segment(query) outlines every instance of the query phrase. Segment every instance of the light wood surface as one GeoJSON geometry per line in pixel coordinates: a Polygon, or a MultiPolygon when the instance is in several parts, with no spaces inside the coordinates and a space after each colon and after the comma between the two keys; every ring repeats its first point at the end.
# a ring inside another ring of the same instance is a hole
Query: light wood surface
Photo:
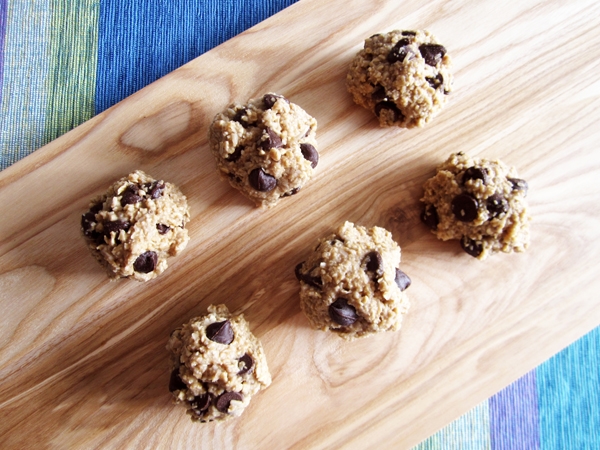
{"type": "Polygon", "coordinates": [[[519,377],[600,323],[600,188],[600,81],[600,3],[593,1],[438,1],[304,0],[172,73],[0,173],[0,440],[2,448],[409,448],[519,377]],[[401,331],[350,342],[310,329],[298,305],[298,286],[293,269],[317,239],[344,220],[387,227],[402,248],[403,268],[414,280],[408,291],[412,306],[401,331]],[[207,144],[207,128],[213,116],[233,100],[243,101],[269,91],[282,93],[317,118],[320,161],[314,180],[298,194],[263,212],[219,180],[207,144]],[[170,400],[168,357],[165,347],[170,331],[215,302],[243,312],[265,347],[274,383],[254,399],[241,418],[224,424],[195,424],[170,400]],[[457,242],[438,242],[419,221],[421,185],[448,153],[461,150],[480,157],[498,158],[515,167],[531,186],[528,197],[533,217],[531,248],[524,254],[496,255],[483,263],[463,253],[457,242]],[[191,204],[190,244],[159,279],[143,284],[128,280],[110,282],[88,252],[79,233],[79,221],[90,197],[135,168],[179,185],[191,204]],[[395,28],[428,28],[444,43],[454,60],[455,85],[450,104],[425,129],[380,129],[371,114],[353,104],[343,85],[347,66],[366,36],[395,28]]]}

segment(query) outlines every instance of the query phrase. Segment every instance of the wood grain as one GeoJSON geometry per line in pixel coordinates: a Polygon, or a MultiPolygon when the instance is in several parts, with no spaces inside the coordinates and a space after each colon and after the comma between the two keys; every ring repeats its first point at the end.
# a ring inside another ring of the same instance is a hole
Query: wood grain
{"type": "Polygon", "coordinates": [[[29,156],[0,174],[0,304],[0,440],[3,448],[95,448],[409,448],[494,393],[600,323],[599,230],[600,126],[600,3],[591,1],[482,1],[304,0],[200,57],[29,156]],[[298,285],[292,270],[319,236],[345,220],[388,228],[402,247],[404,269],[414,280],[408,293],[413,303],[402,330],[350,343],[310,329],[298,306],[298,285]],[[269,91],[281,92],[317,118],[320,161],[315,178],[301,193],[266,211],[258,210],[218,178],[207,144],[207,128],[213,116],[232,100],[243,101],[269,91]],[[255,398],[242,418],[225,424],[194,424],[169,400],[166,342],[170,331],[211,304],[221,302],[244,313],[266,350],[274,384],[255,398]],[[483,263],[462,253],[457,243],[437,241],[418,221],[421,185],[448,153],[459,150],[515,165],[530,185],[529,200],[533,217],[531,250],[523,254],[495,256],[483,263]],[[126,280],[110,283],[86,249],[77,225],[90,197],[105,190],[111,182],[136,168],[178,184],[191,204],[190,245],[161,278],[145,284],[126,280]],[[353,104],[343,85],[346,67],[366,36],[395,28],[425,28],[433,31],[449,50],[454,60],[455,91],[447,108],[423,130],[380,129],[371,115],[353,104]]]}

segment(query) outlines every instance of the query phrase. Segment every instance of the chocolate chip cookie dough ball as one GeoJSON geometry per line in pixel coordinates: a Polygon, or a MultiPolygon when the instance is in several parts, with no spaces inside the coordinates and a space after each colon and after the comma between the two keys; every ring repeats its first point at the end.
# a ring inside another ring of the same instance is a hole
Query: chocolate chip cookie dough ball
{"type": "Polygon", "coordinates": [[[346,221],[332,234],[322,239],[307,260],[297,265],[296,274],[301,286],[300,294],[301,308],[314,328],[325,331],[332,331],[347,339],[370,335],[378,332],[398,330],[401,325],[403,315],[408,311],[409,301],[404,290],[410,286],[411,280],[400,268],[401,251],[390,232],[380,227],[365,228],[346,221]]]}
{"type": "Polygon", "coordinates": [[[425,206],[421,219],[440,240],[459,239],[462,247],[467,254],[482,260],[497,252],[522,252],[528,247],[530,217],[526,200],[528,186],[527,182],[519,177],[515,169],[506,165],[498,160],[471,158],[462,152],[450,155],[447,161],[437,168],[435,176],[425,182],[423,201],[425,206]]]}
{"type": "Polygon", "coordinates": [[[185,226],[190,218],[189,210],[186,198],[175,185],[161,180],[156,180],[141,171],[136,171],[114,183],[105,194],[92,200],[89,211],[82,216],[81,223],[82,232],[92,254],[105,268],[112,279],[126,277],[141,281],[147,281],[161,274],[167,267],[167,258],[178,254],[185,248],[189,239],[185,226]]]}
{"type": "Polygon", "coordinates": [[[442,109],[452,88],[451,60],[446,50],[429,31],[420,31],[396,30],[385,34],[377,34],[365,40],[364,47],[352,61],[346,80],[348,90],[356,103],[373,112],[378,118],[381,126],[422,127],[428,122],[442,109]]]}
{"type": "Polygon", "coordinates": [[[206,315],[194,318],[171,334],[167,347],[171,355],[172,369],[169,388],[176,402],[185,406],[192,420],[201,422],[220,421],[239,416],[248,405],[252,397],[271,383],[271,377],[264,352],[260,342],[250,331],[248,324],[242,315],[231,315],[225,305],[210,306],[206,315]]]}
{"type": "Polygon", "coordinates": [[[258,206],[267,207],[275,205],[280,198],[295,195],[311,178],[319,160],[316,139],[317,121],[300,107],[280,95],[269,93],[260,98],[251,100],[245,105],[231,104],[225,112],[217,114],[210,127],[209,140],[221,176],[258,206]]]}

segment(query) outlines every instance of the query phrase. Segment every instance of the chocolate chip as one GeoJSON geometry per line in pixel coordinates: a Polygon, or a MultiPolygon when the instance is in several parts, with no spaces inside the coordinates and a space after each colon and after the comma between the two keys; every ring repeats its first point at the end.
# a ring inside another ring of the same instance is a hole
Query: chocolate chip
{"type": "Polygon", "coordinates": [[[266,128],[267,135],[267,139],[263,140],[260,144],[262,149],[266,151],[272,148],[279,148],[283,146],[282,140],[278,134],[270,128],[266,128]]]}
{"type": "Polygon", "coordinates": [[[377,33],[371,36],[370,37],[369,39],[372,39],[376,37],[381,36],[381,34],[379,33],[377,33]]]}
{"type": "Polygon", "coordinates": [[[264,172],[262,168],[256,168],[250,172],[249,177],[249,182],[251,187],[258,191],[263,192],[267,192],[273,190],[277,184],[277,180],[272,176],[264,172]]]}
{"type": "Polygon", "coordinates": [[[252,372],[254,364],[253,358],[247,353],[238,359],[238,360],[242,367],[238,372],[239,373],[236,374],[241,375],[252,372]]]}
{"type": "Polygon", "coordinates": [[[287,197],[295,195],[300,191],[300,189],[299,187],[291,190],[290,191],[283,194],[282,195],[281,197],[287,197]]]}
{"type": "Polygon", "coordinates": [[[295,275],[298,280],[301,281],[303,280],[303,275],[301,272],[302,267],[304,263],[305,262],[299,262],[301,263],[297,264],[294,270],[295,275]]]}
{"type": "Polygon", "coordinates": [[[158,256],[156,252],[152,251],[147,251],[142,254],[138,256],[133,265],[135,271],[141,273],[148,273],[152,272],[155,268],[158,261],[158,256]]]}
{"type": "Polygon", "coordinates": [[[90,207],[90,212],[95,213],[97,213],[103,209],[103,204],[102,202],[98,202],[90,207]]]}
{"type": "Polygon", "coordinates": [[[371,95],[371,99],[376,103],[378,103],[388,99],[388,97],[387,93],[385,89],[382,85],[379,84],[374,87],[373,93],[372,91],[371,95]]]}
{"type": "Polygon", "coordinates": [[[303,277],[299,280],[317,289],[321,289],[323,285],[323,283],[321,277],[317,276],[313,276],[309,274],[304,274],[300,273],[301,277],[303,277]]]}
{"type": "Polygon", "coordinates": [[[486,206],[489,213],[490,219],[498,216],[508,211],[509,207],[507,200],[499,193],[495,193],[486,200],[486,206]]]}
{"type": "Polygon", "coordinates": [[[367,271],[372,272],[379,276],[383,274],[383,259],[380,253],[376,251],[371,251],[364,257],[363,262],[365,265],[367,271]]]}
{"type": "Polygon", "coordinates": [[[528,189],[528,184],[526,180],[515,178],[510,178],[510,177],[506,179],[511,183],[512,187],[513,190],[520,191],[524,191],[524,194],[527,195],[528,189]]]}
{"type": "Polygon", "coordinates": [[[308,143],[301,143],[300,147],[303,157],[310,162],[313,169],[317,166],[319,159],[319,155],[317,151],[314,146],[308,143]]]}
{"type": "Polygon", "coordinates": [[[96,221],[95,217],[95,213],[94,213],[90,211],[82,215],[81,221],[81,225],[83,233],[87,236],[90,237],[91,235],[94,231],[96,221]]]}
{"type": "Polygon", "coordinates": [[[394,102],[388,101],[383,101],[376,104],[374,110],[375,114],[379,117],[382,110],[385,109],[390,110],[393,114],[393,122],[404,121],[405,117],[401,111],[394,102]]]}
{"type": "Polygon", "coordinates": [[[121,200],[121,207],[130,204],[135,204],[141,201],[142,197],[138,194],[139,186],[135,185],[129,185],[123,193],[121,200]]]}
{"type": "Polygon", "coordinates": [[[224,413],[228,413],[231,401],[243,401],[243,397],[241,393],[235,392],[225,392],[219,396],[216,400],[215,406],[220,412],[224,413]]]}
{"type": "Polygon", "coordinates": [[[435,77],[426,77],[426,79],[432,88],[437,89],[442,85],[444,81],[443,78],[442,74],[438,73],[439,74],[435,77]]]}
{"type": "Polygon", "coordinates": [[[470,222],[476,219],[478,215],[478,202],[476,198],[469,194],[458,194],[453,200],[451,205],[452,211],[457,219],[463,222],[470,222]]]}
{"type": "Polygon", "coordinates": [[[234,337],[234,333],[229,320],[226,320],[222,322],[216,322],[211,324],[206,327],[206,336],[211,340],[218,343],[228,345],[233,341],[234,337]]]}
{"type": "Polygon", "coordinates": [[[436,209],[434,205],[426,205],[426,206],[421,215],[421,221],[431,229],[436,230],[439,223],[439,218],[436,209]]]}
{"type": "Polygon", "coordinates": [[[271,94],[265,94],[263,98],[263,102],[266,109],[268,109],[272,108],[278,99],[282,99],[287,102],[289,103],[289,101],[284,97],[279,95],[271,94]]]}
{"type": "Polygon", "coordinates": [[[474,180],[478,179],[482,180],[484,185],[488,184],[489,180],[488,172],[485,168],[471,167],[464,172],[462,179],[462,183],[465,184],[469,180],[474,180]]]}
{"type": "Polygon", "coordinates": [[[408,30],[404,30],[400,33],[404,36],[416,36],[416,31],[408,30]]]}
{"type": "Polygon", "coordinates": [[[403,291],[408,288],[411,284],[411,280],[409,276],[405,273],[399,269],[397,268],[396,270],[395,281],[401,291],[403,291]]]}
{"type": "Polygon", "coordinates": [[[483,249],[483,244],[475,240],[471,239],[464,235],[460,242],[463,249],[466,253],[474,257],[478,257],[482,253],[483,249]]]}
{"type": "Polygon", "coordinates": [[[228,155],[226,159],[229,161],[234,162],[236,162],[241,157],[242,153],[242,151],[244,147],[240,145],[235,148],[234,152],[228,155]]]}
{"type": "Polygon", "coordinates": [[[171,373],[169,384],[169,391],[172,392],[179,390],[187,389],[187,385],[181,380],[178,369],[174,369],[171,373]]]}
{"type": "Polygon", "coordinates": [[[243,125],[242,126],[246,127],[249,124],[247,120],[243,118],[243,116],[247,116],[247,110],[244,108],[241,109],[237,110],[236,113],[232,119],[233,120],[238,122],[243,125]]]}
{"type": "Polygon", "coordinates": [[[404,38],[397,42],[387,55],[387,61],[391,64],[398,62],[403,62],[407,55],[409,51],[406,46],[410,44],[410,39],[404,38]]]}
{"type": "Polygon", "coordinates": [[[423,44],[419,46],[419,50],[421,54],[425,60],[426,64],[432,66],[436,66],[442,59],[446,53],[446,49],[442,45],[434,44],[423,44]]]}
{"type": "Polygon", "coordinates": [[[358,316],[354,307],[348,304],[347,299],[339,298],[329,306],[329,315],[332,320],[336,323],[343,326],[350,326],[358,320],[358,316]]]}
{"type": "Polygon", "coordinates": [[[159,234],[163,235],[167,233],[170,229],[171,228],[167,225],[163,224],[158,223],[160,224],[156,224],[156,227],[159,233],[159,234]]]}
{"type": "Polygon", "coordinates": [[[155,200],[163,195],[163,193],[165,188],[165,184],[162,180],[160,181],[155,181],[151,183],[145,183],[143,186],[150,197],[151,199],[155,200]]]}
{"type": "Polygon", "coordinates": [[[207,392],[207,393],[196,396],[190,403],[190,407],[191,405],[193,411],[196,415],[201,416],[208,410],[212,401],[213,395],[207,392]]]}
{"type": "Polygon", "coordinates": [[[121,230],[127,231],[131,226],[130,222],[122,220],[113,221],[105,222],[103,225],[104,234],[108,236],[113,232],[117,233],[121,230]]]}

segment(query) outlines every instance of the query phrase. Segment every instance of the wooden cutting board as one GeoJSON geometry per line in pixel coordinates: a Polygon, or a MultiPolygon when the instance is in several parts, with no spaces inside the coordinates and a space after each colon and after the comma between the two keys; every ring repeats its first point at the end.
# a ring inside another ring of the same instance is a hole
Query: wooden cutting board
{"type": "Polygon", "coordinates": [[[173,72],[0,173],[0,380],[0,440],[3,448],[300,448],[409,448],[600,324],[600,208],[600,111],[600,2],[487,1],[304,0],[173,72]],[[345,220],[388,228],[402,248],[402,267],[414,280],[408,291],[412,306],[401,331],[350,342],[311,329],[300,310],[294,267],[321,236],[345,220]],[[207,129],[214,115],[232,101],[243,101],[269,91],[282,93],[317,118],[320,161],[314,180],[298,194],[263,212],[218,178],[207,144],[207,129]],[[265,347],[274,383],[255,398],[242,417],[224,424],[195,424],[170,400],[168,357],[165,347],[170,331],[215,302],[243,312],[265,347]],[[449,153],[462,150],[476,156],[503,159],[530,182],[529,201],[533,218],[531,248],[524,254],[496,255],[483,262],[464,254],[456,242],[438,242],[419,221],[421,186],[449,153]],[[189,199],[192,212],[189,246],[160,278],[144,284],[128,280],[109,282],[80,237],[79,222],[90,197],[103,192],[113,181],[137,168],[177,184],[189,199]],[[382,129],[368,112],[354,105],[343,84],[348,64],[367,36],[395,28],[429,28],[447,48],[454,60],[455,86],[449,105],[424,129],[382,129]]]}

